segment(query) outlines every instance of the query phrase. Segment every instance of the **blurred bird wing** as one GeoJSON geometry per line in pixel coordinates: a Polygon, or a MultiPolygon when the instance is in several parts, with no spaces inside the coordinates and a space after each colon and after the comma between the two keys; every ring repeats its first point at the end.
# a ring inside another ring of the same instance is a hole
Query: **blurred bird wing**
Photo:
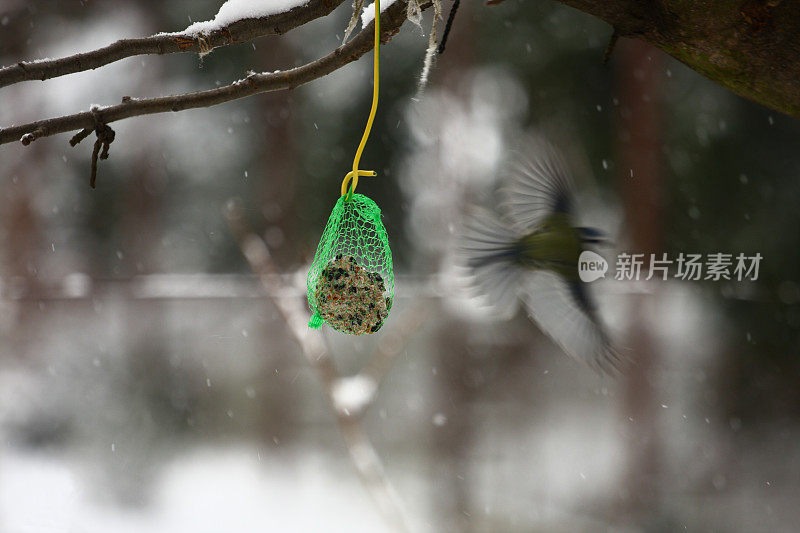
{"type": "Polygon", "coordinates": [[[488,210],[472,206],[467,212],[462,228],[457,240],[456,251],[458,258],[458,263],[468,271],[468,282],[472,296],[479,296],[485,305],[500,318],[510,318],[518,308],[518,296],[525,271],[515,263],[514,244],[516,240],[516,234],[511,225],[488,210]]]}
{"type": "Polygon", "coordinates": [[[576,359],[584,361],[601,373],[614,374],[622,369],[623,362],[619,353],[612,345],[599,319],[587,287],[580,281],[571,281],[546,271],[534,272],[526,281],[521,297],[530,315],[547,335],[569,355],[576,359]]]}
{"type": "Polygon", "coordinates": [[[572,214],[574,191],[567,164],[560,152],[545,139],[537,137],[529,137],[523,149],[517,152],[507,168],[504,186],[500,190],[501,198],[501,209],[517,230],[522,233],[528,233],[534,231],[548,215],[557,212],[572,214]]]}

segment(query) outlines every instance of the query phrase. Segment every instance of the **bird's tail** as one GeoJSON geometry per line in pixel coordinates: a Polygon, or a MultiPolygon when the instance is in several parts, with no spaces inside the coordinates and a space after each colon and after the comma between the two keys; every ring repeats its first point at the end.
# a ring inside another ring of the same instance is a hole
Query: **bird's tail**
{"type": "Polygon", "coordinates": [[[470,286],[474,294],[482,297],[483,301],[495,314],[506,318],[512,315],[518,306],[518,294],[524,272],[517,260],[519,253],[516,234],[512,227],[492,212],[479,208],[472,208],[466,215],[461,233],[458,238],[457,251],[460,263],[468,272],[470,286]]]}

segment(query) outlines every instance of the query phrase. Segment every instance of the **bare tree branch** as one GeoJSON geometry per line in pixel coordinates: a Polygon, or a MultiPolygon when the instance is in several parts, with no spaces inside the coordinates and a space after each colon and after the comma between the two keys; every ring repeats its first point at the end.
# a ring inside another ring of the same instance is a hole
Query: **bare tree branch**
{"type": "MultiPolygon", "coordinates": [[[[273,293],[277,289],[288,296],[274,299],[275,305],[310,365],[317,373],[327,394],[337,424],[342,435],[352,462],[363,484],[372,497],[390,527],[399,532],[408,532],[408,527],[399,496],[385,475],[383,464],[362,425],[360,416],[364,409],[353,412],[340,408],[339,389],[349,378],[340,376],[321,333],[310,331],[307,325],[309,315],[305,307],[294,291],[284,285],[284,281],[272,259],[265,242],[248,227],[240,205],[234,200],[228,202],[226,213],[229,226],[253,272],[258,275],[263,286],[273,293]]],[[[415,329],[406,325],[400,344],[405,344],[408,334],[415,329]]],[[[364,401],[367,405],[374,400],[374,394],[364,401]]],[[[387,367],[380,370],[385,373],[387,367]]]]}
{"type": "Polygon", "coordinates": [[[24,81],[33,80],[44,80],[101,67],[128,57],[151,54],[166,54],[186,52],[206,53],[214,48],[248,41],[271,34],[283,34],[314,19],[326,16],[341,4],[344,0],[310,0],[307,4],[279,13],[264,17],[239,20],[212,32],[200,36],[179,32],[134,39],[122,39],[102,48],[58,59],[24,62],[0,68],[0,88],[24,81]]]}
{"type": "MultiPolygon", "coordinates": [[[[615,36],[639,38],[660,48],[692,68],[740,95],[800,119],[800,12],[795,1],[773,0],[746,0],[731,2],[704,0],[688,3],[683,0],[556,0],[607,21],[613,27],[615,36]]],[[[238,21],[201,37],[180,33],[122,40],[100,49],[60,59],[20,63],[0,69],[0,87],[26,80],[45,79],[95,68],[133,55],[207,51],[216,47],[245,41],[267,34],[279,34],[329,13],[343,0],[310,0],[308,4],[272,16],[238,21]]],[[[372,47],[363,30],[356,39],[316,62],[278,74],[253,74],[245,80],[213,90],[149,99],[123,99],[123,103],[100,110],[102,124],[139,115],[210,106],[262,92],[295,87],[329,73],[360,56],[372,47]]],[[[22,138],[24,145],[42,136],[94,127],[95,121],[90,111],[0,130],[0,145],[22,138]]],[[[403,22],[404,1],[386,9],[384,39],[388,39],[403,22]]],[[[503,0],[486,0],[489,5],[499,5],[503,0]]]]}
{"type": "Polygon", "coordinates": [[[358,374],[364,379],[368,379],[374,383],[377,389],[394,363],[395,358],[403,351],[416,332],[423,327],[427,320],[430,312],[429,306],[418,304],[404,311],[397,319],[397,325],[394,329],[399,330],[399,334],[386,336],[358,374]]]}
{"type": "MultiPolygon", "coordinates": [[[[105,124],[136,116],[168,112],[176,112],[181,110],[212,106],[253,95],[276,90],[294,88],[326,75],[359,58],[373,47],[374,21],[357,34],[355,38],[322,58],[297,68],[275,73],[252,73],[245,78],[226,86],[203,91],[163,97],[140,99],[124,97],[121,104],[7,128],[0,129],[0,145],[19,140],[26,145],[39,138],[56,134],[95,127],[97,123],[105,124]]],[[[405,19],[405,2],[396,2],[381,14],[381,28],[382,42],[388,42],[397,32],[405,19]]]]}

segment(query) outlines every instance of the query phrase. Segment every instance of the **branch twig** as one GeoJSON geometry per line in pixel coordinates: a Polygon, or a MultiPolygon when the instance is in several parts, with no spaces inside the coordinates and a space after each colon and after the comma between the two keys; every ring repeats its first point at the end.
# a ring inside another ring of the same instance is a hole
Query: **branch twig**
{"type": "Polygon", "coordinates": [[[287,11],[264,17],[239,20],[199,38],[194,35],[183,33],[160,34],[138,39],[122,39],[102,48],[57,59],[19,63],[0,68],[0,88],[24,81],[33,80],[44,80],[98,68],[125,58],[139,55],[180,53],[185,52],[205,53],[217,47],[246,42],[256,38],[272,34],[282,34],[313,20],[327,15],[341,4],[344,0],[311,0],[306,4],[287,11]]]}
{"type": "Polygon", "coordinates": [[[610,38],[603,57],[602,62],[603,65],[607,65],[614,50],[616,46],[618,40],[620,36],[619,31],[615,28],[610,38]]]}
{"type": "MultiPolygon", "coordinates": [[[[223,87],[197,92],[155,98],[137,99],[126,97],[117,105],[41,121],[0,129],[0,145],[19,140],[25,145],[39,138],[61,133],[94,127],[96,118],[106,124],[131,117],[212,106],[264,92],[294,88],[326,75],[361,57],[373,47],[374,21],[361,31],[350,41],[322,58],[297,68],[275,73],[252,73],[244,79],[223,87]]],[[[382,42],[388,42],[398,31],[405,19],[405,3],[398,2],[383,11],[381,18],[382,42]]]]}
{"type": "Polygon", "coordinates": [[[460,4],[460,0],[454,0],[453,4],[449,13],[441,40],[437,52],[440,56],[444,53],[446,44],[457,12],[460,4]]]}
{"type": "MultiPolygon", "coordinates": [[[[342,409],[338,391],[349,378],[340,376],[322,335],[317,332],[310,332],[307,326],[308,313],[301,300],[294,297],[274,298],[274,303],[309,363],[319,376],[327,395],[338,426],[344,440],[352,462],[363,484],[374,500],[389,525],[400,532],[407,532],[408,528],[399,498],[385,474],[383,465],[361,423],[361,415],[366,407],[374,401],[374,394],[364,399],[363,407],[356,412],[342,409]]],[[[251,268],[259,277],[263,285],[271,290],[284,284],[264,241],[250,230],[245,220],[241,206],[233,200],[228,203],[226,214],[229,226],[251,268]]],[[[393,358],[400,352],[416,321],[404,326],[400,346],[390,350],[379,349],[372,358],[374,365],[367,365],[359,375],[367,371],[377,384],[388,369],[393,358]]]]}

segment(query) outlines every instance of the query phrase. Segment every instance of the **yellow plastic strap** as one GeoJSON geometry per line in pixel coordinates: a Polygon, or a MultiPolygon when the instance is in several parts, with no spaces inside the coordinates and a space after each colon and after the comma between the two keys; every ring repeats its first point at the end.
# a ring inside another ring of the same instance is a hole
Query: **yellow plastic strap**
{"type": "Polygon", "coordinates": [[[379,57],[380,35],[380,0],[375,0],[375,17],[374,21],[375,25],[374,38],[374,69],[373,92],[372,104],[368,120],[361,140],[356,152],[353,163],[353,170],[344,177],[341,187],[341,196],[348,195],[347,200],[351,198],[357,186],[359,176],[373,176],[378,175],[373,171],[364,171],[358,169],[361,156],[371,131],[377,108],[379,92],[379,57]],[[353,183],[349,186],[351,179],[353,183]]]}

